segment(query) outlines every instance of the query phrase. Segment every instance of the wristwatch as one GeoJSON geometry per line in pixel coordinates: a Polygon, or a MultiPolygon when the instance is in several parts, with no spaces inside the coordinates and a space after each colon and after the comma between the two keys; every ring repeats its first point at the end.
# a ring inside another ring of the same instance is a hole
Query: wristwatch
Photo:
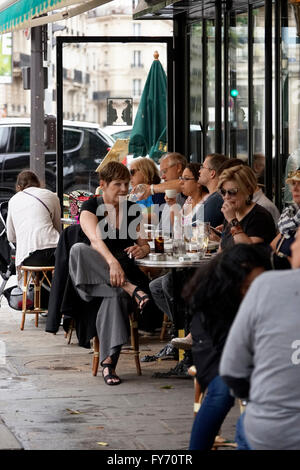
{"type": "Polygon", "coordinates": [[[154,195],[154,186],[152,183],[150,186],[151,195],[154,195]]]}
{"type": "Polygon", "coordinates": [[[240,226],[240,224],[237,218],[233,218],[230,222],[229,225],[232,227],[240,226]]]}

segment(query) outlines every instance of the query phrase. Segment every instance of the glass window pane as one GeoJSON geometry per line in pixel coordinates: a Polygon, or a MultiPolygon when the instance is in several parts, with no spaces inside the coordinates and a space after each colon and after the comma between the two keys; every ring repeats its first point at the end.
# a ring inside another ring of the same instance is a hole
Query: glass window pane
{"type": "Polygon", "coordinates": [[[230,144],[230,157],[239,158],[248,161],[248,14],[242,14],[240,15],[232,16],[229,31],[229,100],[230,144]]]}
{"type": "Polygon", "coordinates": [[[265,35],[264,20],[265,14],[264,7],[257,9],[253,9],[253,94],[253,168],[257,175],[259,184],[264,186],[264,168],[263,161],[265,154],[265,135],[264,131],[265,125],[265,49],[264,45],[265,41],[265,35]]]}
{"type": "Polygon", "coordinates": [[[213,21],[207,21],[207,40],[208,48],[207,52],[208,56],[207,71],[207,117],[208,122],[207,139],[207,154],[214,153],[215,151],[215,29],[213,21]]]}
{"type": "Polygon", "coordinates": [[[201,45],[202,43],[202,23],[191,25],[190,32],[190,160],[194,162],[202,160],[201,150],[202,152],[202,131],[201,127],[202,119],[202,49],[201,45]]]}

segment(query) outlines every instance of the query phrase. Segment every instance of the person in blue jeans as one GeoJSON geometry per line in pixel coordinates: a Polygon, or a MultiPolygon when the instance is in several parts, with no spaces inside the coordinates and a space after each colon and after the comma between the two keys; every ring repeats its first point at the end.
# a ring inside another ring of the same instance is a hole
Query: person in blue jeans
{"type": "Polygon", "coordinates": [[[219,365],[224,345],[231,326],[243,297],[254,278],[264,271],[271,269],[270,256],[270,250],[263,244],[237,244],[216,255],[208,264],[198,269],[191,281],[186,286],[183,294],[186,300],[191,299],[190,306],[192,315],[191,328],[193,343],[192,350],[193,358],[197,371],[197,378],[202,391],[207,393],[195,418],[192,429],[189,450],[210,450],[226,416],[234,404],[234,400],[229,388],[219,375],[219,365]]]}

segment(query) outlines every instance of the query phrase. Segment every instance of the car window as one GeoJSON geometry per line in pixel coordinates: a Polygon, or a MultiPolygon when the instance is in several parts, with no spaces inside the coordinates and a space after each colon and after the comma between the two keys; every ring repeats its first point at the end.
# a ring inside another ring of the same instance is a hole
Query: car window
{"type": "Polygon", "coordinates": [[[113,135],[112,133],[112,136],[115,140],[120,139],[125,139],[129,138],[131,133],[131,129],[127,130],[126,130],[114,133],[113,135]]]}
{"type": "Polygon", "coordinates": [[[15,127],[14,132],[14,148],[11,152],[22,153],[29,152],[30,150],[30,128],[28,127],[15,127]]]}
{"type": "Polygon", "coordinates": [[[2,153],[6,152],[7,148],[8,139],[9,133],[9,127],[1,126],[0,129],[0,152],[2,153]]]}
{"type": "Polygon", "coordinates": [[[81,140],[82,134],[83,133],[79,130],[75,130],[65,129],[63,132],[64,151],[65,150],[70,150],[75,148],[79,146],[81,140]]]}

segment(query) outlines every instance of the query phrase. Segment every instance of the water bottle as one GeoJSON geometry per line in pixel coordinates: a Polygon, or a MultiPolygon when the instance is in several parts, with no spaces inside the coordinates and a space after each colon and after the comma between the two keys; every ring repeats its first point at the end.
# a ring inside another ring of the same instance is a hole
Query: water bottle
{"type": "Polygon", "coordinates": [[[176,258],[177,257],[183,256],[186,252],[185,248],[185,244],[183,231],[183,227],[181,222],[181,218],[179,216],[175,216],[174,218],[173,237],[173,254],[176,258]]]}
{"type": "Polygon", "coordinates": [[[129,200],[133,202],[138,202],[142,197],[146,190],[147,186],[144,184],[138,184],[134,190],[134,192],[129,195],[129,200]]]}

